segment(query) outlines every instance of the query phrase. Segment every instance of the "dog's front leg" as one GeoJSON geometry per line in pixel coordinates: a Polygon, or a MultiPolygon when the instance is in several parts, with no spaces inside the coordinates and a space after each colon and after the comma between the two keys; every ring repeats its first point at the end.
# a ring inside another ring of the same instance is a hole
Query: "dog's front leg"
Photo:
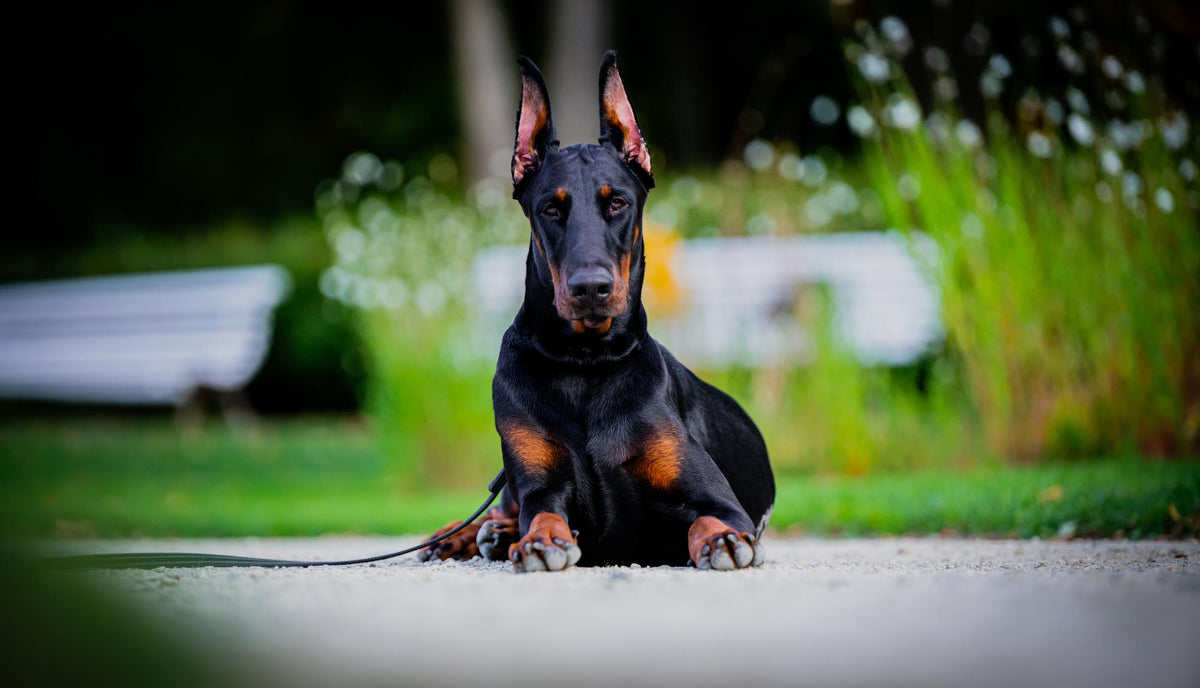
{"type": "Polygon", "coordinates": [[[626,470],[662,502],[682,505],[672,513],[679,527],[687,529],[687,549],[691,563],[700,569],[739,569],[760,565],[763,560],[762,546],[753,534],[755,530],[752,520],[741,505],[727,479],[705,448],[678,425],[668,421],[660,423],[643,441],[640,453],[626,464],[626,470]]]}
{"type": "Polygon", "coordinates": [[[505,470],[509,477],[509,485],[519,505],[520,540],[510,545],[508,554],[515,572],[556,571],[571,567],[579,561],[581,553],[576,537],[567,522],[567,505],[570,487],[567,469],[568,456],[564,446],[534,426],[511,421],[498,423],[502,440],[505,470]]]}
{"type": "Polygon", "coordinates": [[[701,448],[692,446],[688,456],[689,472],[699,473],[684,486],[685,502],[694,516],[687,534],[688,551],[691,563],[701,570],[710,569],[723,570],[742,569],[761,565],[765,559],[763,545],[754,535],[755,529],[752,521],[738,501],[725,477],[707,453],[701,448]]]}

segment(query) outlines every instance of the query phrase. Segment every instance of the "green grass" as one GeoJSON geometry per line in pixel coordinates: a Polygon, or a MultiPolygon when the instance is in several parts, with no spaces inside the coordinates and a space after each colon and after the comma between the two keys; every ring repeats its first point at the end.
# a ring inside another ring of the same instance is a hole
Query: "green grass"
{"type": "Polygon", "coordinates": [[[1165,534],[1179,536],[1200,534],[1200,461],[1165,462],[1124,459],[1020,467],[998,466],[959,472],[936,470],[854,477],[807,478],[787,476],[779,480],[777,504],[772,523],[780,527],[795,527],[812,533],[853,535],[949,532],[968,535],[1031,536],[1050,537],[1068,530],[1078,536],[1142,538],[1165,534]],[[1172,517],[1171,504],[1179,518],[1172,517]]]}
{"type": "MultiPolygon", "coordinates": [[[[325,418],[279,421],[244,429],[217,424],[189,428],[154,418],[115,421],[58,419],[0,424],[0,536],[271,536],[340,533],[425,533],[472,510],[483,497],[483,485],[458,491],[415,492],[403,487],[376,436],[358,421],[325,418]]],[[[791,473],[778,475],[779,494],[772,525],[811,533],[856,535],[955,532],[965,534],[1052,536],[1070,522],[1078,535],[1143,537],[1200,534],[1200,461],[1155,462],[1126,459],[1050,465],[878,473],[863,477],[824,477],[791,473]]]]}
{"type": "Polygon", "coordinates": [[[167,535],[189,536],[308,535],[327,533],[404,533],[428,531],[474,508],[482,497],[474,492],[412,493],[389,473],[387,458],[374,434],[357,422],[321,419],[272,423],[250,428],[225,427],[183,428],[157,419],[114,421],[44,421],[0,426],[0,476],[0,528],[5,534],[74,536],[167,535]]]}

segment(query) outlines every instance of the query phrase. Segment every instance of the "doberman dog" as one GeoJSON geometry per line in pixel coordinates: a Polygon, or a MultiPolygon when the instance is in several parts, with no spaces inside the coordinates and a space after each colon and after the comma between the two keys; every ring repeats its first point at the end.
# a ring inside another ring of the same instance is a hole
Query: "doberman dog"
{"type": "Polygon", "coordinates": [[[603,57],[600,78],[600,144],[558,145],[544,78],[531,60],[520,58],[522,89],[512,166],[513,194],[531,223],[524,302],[503,339],[493,386],[493,402],[507,482],[501,505],[491,510],[482,524],[421,552],[421,560],[483,557],[510,560],[516,572],[561,570],[577,564],[693,565],[701,569],[743,569],[763,562],[762,536],[776,492],[764,441],[753,422],[731,397],[700,380],[649,335],[641,298],[645,261],[641,218],[648,191],[654,186],[649,153],[617,68],[615,51],[603,57]]]}

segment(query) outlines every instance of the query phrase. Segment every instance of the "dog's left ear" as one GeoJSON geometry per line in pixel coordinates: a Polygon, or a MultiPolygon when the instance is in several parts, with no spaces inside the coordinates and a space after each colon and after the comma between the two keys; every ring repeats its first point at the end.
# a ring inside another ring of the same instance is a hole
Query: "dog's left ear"
{"type": "Polygon", "coordinates": [[[599,77],[600,97],[600,143],[611,145],[640,178],[647,190],[654,187],[649,151],[636,120],[616,64],[617,52],[609,50],[604,56],[599,77]]]}

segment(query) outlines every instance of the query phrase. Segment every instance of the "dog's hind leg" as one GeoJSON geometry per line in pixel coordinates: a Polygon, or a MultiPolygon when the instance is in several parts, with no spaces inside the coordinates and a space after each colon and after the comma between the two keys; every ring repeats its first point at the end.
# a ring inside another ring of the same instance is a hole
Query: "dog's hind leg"
{"type": "MultiPolygon", "coordinates": [[[[481,528],[480,524],[472,523],[454,535],[438,543],[420,550],[418,554],[418,560],[422,562],[451,559],[462,560],[470,559],[480,554],[476,539],[481,528]]],[[[461,524],[462,520],[455,520],[437,530],[432,537],[436,537],[451,530],[461,524]]]]}
{"type": "Polygon", "coordinates": [[[479,553],[484,557],[491,560],[502,561],[507,559],[510,545],[520,539],[519,522],[519,506],[506,491],[502,506],[492,508],[477,533],[476,542],[479,553]]]}

